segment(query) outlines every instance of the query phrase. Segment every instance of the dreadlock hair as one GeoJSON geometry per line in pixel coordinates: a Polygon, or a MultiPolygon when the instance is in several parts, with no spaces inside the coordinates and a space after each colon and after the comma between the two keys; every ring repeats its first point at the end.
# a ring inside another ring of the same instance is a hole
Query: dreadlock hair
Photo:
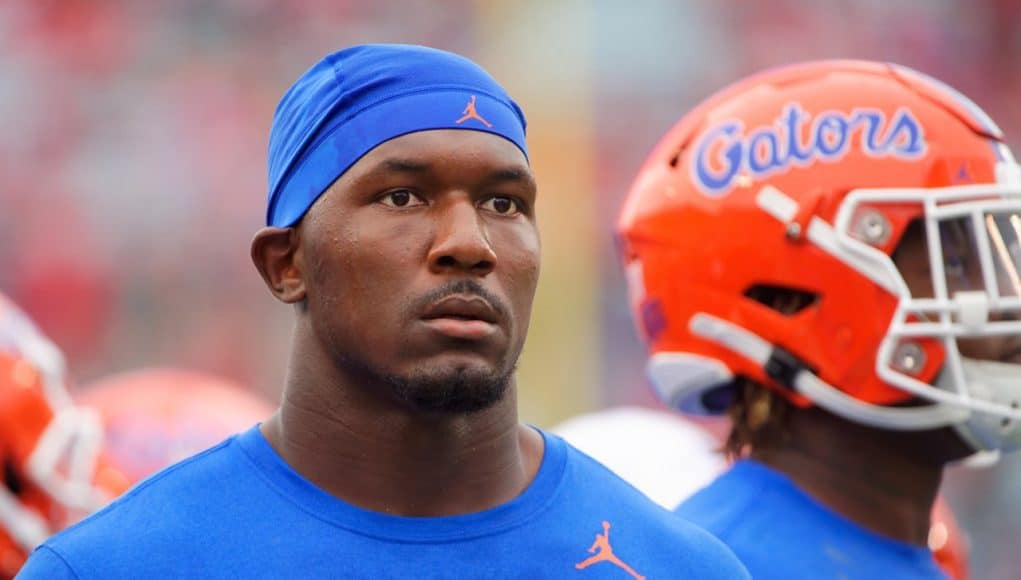
{"type": "Polygon", "coordinates": [[[722,449],[729,461],[749,456],[753,448],[768,440],[786,439],[786,421],[789,416],[790,404],[782,397],[776,394],[770,389],[745,377],[738,377],[733,384],[733,399],[726,412],[732,424],[722,449]]]}

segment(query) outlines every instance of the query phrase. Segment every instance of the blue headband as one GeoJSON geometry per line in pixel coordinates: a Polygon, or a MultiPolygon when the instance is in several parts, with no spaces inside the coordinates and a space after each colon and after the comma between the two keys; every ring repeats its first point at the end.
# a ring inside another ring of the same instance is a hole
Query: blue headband
{"type": "Polygon", "coordinates": [[[464,129],[488,132],[509,139],[527,156],[524,115],[517,105],[486,71],[468,59],[445,51],[419,46],[379,44],[356,46],[328,55],[303,75],[284,95],[275,112],[269,143],[269,190],[267,225],[287,228],[298,222],[313,203],[331,184],[364,155],[385,141],[413,132],[438,129],[464,129]]]}

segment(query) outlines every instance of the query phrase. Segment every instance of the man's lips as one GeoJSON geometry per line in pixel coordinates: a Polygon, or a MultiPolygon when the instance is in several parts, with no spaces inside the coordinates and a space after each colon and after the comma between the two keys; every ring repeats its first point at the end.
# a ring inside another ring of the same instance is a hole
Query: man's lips
{"type": "Polygon", "coordinates": [[[500,318],[496,310],[483,298],[473,295],[452,295],[431,304],[422,315],[423,322],[434,330],[449,337],[468,340],[477,340],[485,338],[496,332],[500,318]]]}
{"type": "Polygon", "coordinates": [[[479,320],[491,323],[498,322],[499,316],[493,307],[484,298],[473,295],[451,295],[431,304],[425,311],[422,317],[424,319],[451,318],[469,320],[479,320]]]}

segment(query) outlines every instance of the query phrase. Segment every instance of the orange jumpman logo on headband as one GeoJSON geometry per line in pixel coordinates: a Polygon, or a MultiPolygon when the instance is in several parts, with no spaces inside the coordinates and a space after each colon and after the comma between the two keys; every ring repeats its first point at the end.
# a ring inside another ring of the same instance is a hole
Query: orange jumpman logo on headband
{"type": "Polygon", "coordinates": [[[603,530],[603,534],[597,534],[595,541],[587,551],[595,554],[574,566],[579,570],[584,569],[593,564],[600,562],[609,562],[624,570],[637,580],[645,580],[644,576],[640,575],[629,566],[618,558],[613,552],[609,539],[609,530],[611,526],[608,521],[602,521],[603,530]]]}
{"type": "Polygon", "coordinates": [[[476,96],[472,95],[463,112],[463,116],[454,123],[459,124],[470,119],[475,119],[483,123],[487,128],[491,128],[493,125],[477,113],[476,108],[476,96]]]}

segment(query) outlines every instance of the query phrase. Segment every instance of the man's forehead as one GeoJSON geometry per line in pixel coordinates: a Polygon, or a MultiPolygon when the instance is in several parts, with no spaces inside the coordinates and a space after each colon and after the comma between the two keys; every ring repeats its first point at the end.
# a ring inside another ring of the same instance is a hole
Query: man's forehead
{"type": "Polygon", "coordinates": [[[404,135],[380,144],[357,162],[352,173],[370,174],[395,172],[412,173],[427,173],[439,170],[444,164],[453,161],[460,163],[468,162],[505,180],[535,181],[524,154],[513,143],[499,136],[478,131],[448,130],[421,131],[404,135]]]}

